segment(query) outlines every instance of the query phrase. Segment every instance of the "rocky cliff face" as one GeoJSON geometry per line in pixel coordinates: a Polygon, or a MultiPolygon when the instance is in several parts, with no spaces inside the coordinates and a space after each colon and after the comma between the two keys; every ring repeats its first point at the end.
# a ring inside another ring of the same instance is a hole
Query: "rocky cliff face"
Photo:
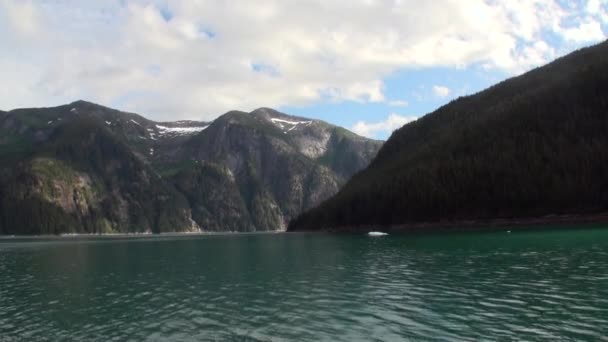
{"type": "MultiPolygon", "coordinates": [[[[263,108],[250,113],[230,112],[217,119],[202,132],[194,136],[184,144],[169,146],[160,152],[158,162],[166,167],[172,165],[183,168],[171,178],[177,184],[183,183],[183,177],[191,177],[193,169],[213,167],[224,171],[213,173],[213,181],[223,183],[228,198],[240,198],[239,202],[232,200],[230,207],[236,214],[230,216],[236,219],[228,225],[234,230],[243,231],[285,229],[287,222],[304,210],[312,207],[336,193],[341,185],[358,170],[367,165],[380,146],[379,142],[363,138],[347,131],[320,121],[289,116],[270,109],[263,108]],[[195,162],[183,165],[185,161],[195,162]]],[[[214,215],[206,215],[206,229],[217,230],[226,229],[226,220],[216,210],[214,215]]],[[[199,197],[201,206],[192,208],[195,215],[202,215],[216,201],[199,197]]],[[[193,186],[181,188],[188,198],[194,195],[192,191],[199,192],[201,187],[193,186]]],[[[199,177],[207,178],[208,172],[199,172],[199,177]]]]}
{"type": "Polygon", "coordinates": [[[371,161],[382,144],[320,121],[294,117],[266,108],[259,109],[251,113],[229,112],[210,123],[191,121],[156,123],[135,114],[122,112],[79,100],[69,105],[51,108],[23,109],[0,113],[0,234],[147,232],[180,231],[252,231],[285,229],[286,223],[301,212],[318,204],[335,193],[347,179],[371,161]]]}

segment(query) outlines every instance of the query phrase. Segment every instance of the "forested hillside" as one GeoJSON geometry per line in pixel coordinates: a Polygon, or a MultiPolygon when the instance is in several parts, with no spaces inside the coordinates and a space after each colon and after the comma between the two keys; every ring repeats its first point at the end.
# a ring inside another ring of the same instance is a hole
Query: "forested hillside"
{"type": "Polygon", "coordinates": [[[351,179],[339,193],[318,207],[302,215],[291,223],[290,230],[347,229],[375,225],[395,228],[423,222],[430,223],[529,218],[560,214],[586,215],[608,211],[608,42],[572,53],[545,66],[508,80],[472,96],[460,98],[394,132],[369,167],[351,179]]]}

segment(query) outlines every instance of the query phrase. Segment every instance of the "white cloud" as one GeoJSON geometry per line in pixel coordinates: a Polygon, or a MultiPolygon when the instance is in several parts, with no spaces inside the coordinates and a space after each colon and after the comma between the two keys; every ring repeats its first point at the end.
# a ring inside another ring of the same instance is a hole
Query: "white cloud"
{"type": "Polygon", "coordinates": [[[363,121],[359,121],[351,128],[353,132],[366,137],[373,138],[383,137],[391,133],[404,125],[417,119],[417,117],[413,116],[403,116],[395,113],[391,113],[384,121],[370,123],[363,121]]]}
{"type": "Polygon", "coordinates": [[[608,14],[608,0],[588,0],[585,8],[586,12],[590,15],[594,15],[602,17],[602,21],[606,22],[606,17],[608,14]]]}
{"type": "Polygon", "coordinates": [[[556,0],[462,1],[442,0],[423,2],[417,0],[351,1],[334,0],[184,1],[179,0],[59,1],[0,0],[0,41],[3,45],[0,60],[0,107],[4,109],[59,104],[82,98],[145,114],[156,119],[210,119],[230,109],[250,110],[262,106],[303,105],[323,101],[383,102],[393,106],[384,93],[384,79],[396,71],[409,68],[440,67],[461,67],[474,64],[516,73],[545,62],[557,55],[555,46],[543,46],[542,34],[548,31],[560,34],[573,43],[601,40],[597,16],[589,17],[572,28],[564,29],[562,21],[574,15],[569,7],[561,7],[556,0]]]}
{"type": "Polygon", "coordinates": [[[528,46],[523,49],[521,54],[518,58],[519,64],[530,65],[543,65],[546,61],[554,59],[556,55],[555,49],[547,44],[546,42],[541,40],[534,43],[528,46]]]}
{"type": "Polygon", "coordinates": [[[444,98],[450,95],[451,91],[448,87],[439,85],[434,85],[432,89],[435,96],[439,97],[444,98]]]}
{"type": "Polygon", "coordinates": [[[587,3],[586,7],[586,11],[591,14],[596,14],[600,12],[601,8],[601,1],[599,0],[588,0],[587,3]]]}
{"type": "Polygon", "coordinates": [[[577,26],[569,28],[562,28],[559,32],[567,41],[571,41],[577,43],[585,43],[597,41],[604,40],[606,36],[603,31],[600,23],[594,19],[588,18],[577,26]]]}
{"type": "Polygon", "coordinates": [[[389,106],[398,107],[406,107],[409,105],[408,101],[402,100],[392,100],[387,102],[389,106]]]}

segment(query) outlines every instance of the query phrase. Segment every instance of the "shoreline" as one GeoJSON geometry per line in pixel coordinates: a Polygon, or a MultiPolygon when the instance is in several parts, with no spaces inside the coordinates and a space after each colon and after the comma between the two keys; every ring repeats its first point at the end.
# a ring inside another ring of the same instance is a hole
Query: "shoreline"
{"type": "Polygon", "coordinates": [[[504,230],[513,231],[556,229],[571,229],[573,225],[583,225],[592,228],[599,225],[605,225],[608,229],[608,213],[590,215],[551,215],[533,218],[477,220],[464,220],[437,222],[426,222],[391,225],[375,225],[345,226],[327,227],[315,230],[307,229],[264,231],[250,232],[225,231],[221,232],[210,231],[190,232],[165,232],[156,234],[148,232],[132,233],[78,233],[31,235],[0,235],[0,241],[46,239],[55,239],[62,240],[96,238],[105,238],[109,239],[116,238],[137,239],[171,237],[239,235],[297,233],[335,233],[340,234],[367,233],[371,231],[376,231],[388,233],[449,233],[472,232],[491,232],[504,230]]]}
{"type": "Polygon", "coordinates": [[[428,222],[412,223],[392,225],[375,225],[371,224],[356,226],[339,226],[324,228],[317,230],[303,229],[287,230],[288,233],[308,232],[347,233],[366,233],[372,231],[378,231],[388,233],[428,233],[473,232],[488,232],[504,230],[521,231],[539,229],[567,229],[574,225],[585,225],[589,226],[605,224],[608,228],[608,213],[601,213],[592,215],[550,215],[542,217],[530,218],[504,219],[478,220],[461,220],[438,222],[428,222]]]}
{"type": "Polygon", "coordinates": [[[284,229],[275,231],[240,232],[227,231],[225,232],[165,232],[156,234],[154,233],[107,233],[103,234],[95,233],[79,233],[57,234],[29,235],[0,235],[0,241],[4,240],[27,239],[63,239],[67,240],[74,239],[99,238],[126,238],[130,239],[149,238],[176,237],[199,236],[210,236],[233,235],[269,234],[285,233],[284,229]]]}

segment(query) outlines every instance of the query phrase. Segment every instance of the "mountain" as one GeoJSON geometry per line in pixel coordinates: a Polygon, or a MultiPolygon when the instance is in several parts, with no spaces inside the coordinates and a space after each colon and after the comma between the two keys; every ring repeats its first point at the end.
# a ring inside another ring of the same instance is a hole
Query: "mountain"
{"type": "Polygon", "coordinates": [[[381,226],[385,229],[406,229],[417,226],[448,225],[452,223],[485,222],[498,219],[515,220],[546,218],[553,215],[568,216],[586,216],[606,212],[608,208],[608,60],[608,41],[596,46],[580,50],[521,76],[510,79],[472,96],[462,97],[394,132],[368,168],[353,177],[339,193],[316,208],[303,214],[291,222],[289,230],[317,230],[322,229],[355,230],[381,226]]]}
{"type": "Polygon", "coordinates": [[[263,107],[250,113],[234,111],[219,117],[202,132],[182,144],[166,146],[160,149],[156,160],[160,169],[191,202],[194,220],[211,230],[223,230],[227,228],[238,231],[265,230],[269,227],[285,229],[287,222],[306,209],[310,209],[337,192],[349,177],[367,165],[377,152],[382,143],[357,136],[341,128],[319,121],[290,116],[263,107]],[[218,197],[229,199],[224,201],[217,201],[218,197]]]}
{"type": "Polygon", "coordinates": [[[380,142],[363,138],[345,130],[320,121],[294,117],[264,107],[251,113],[229,112],[212,122],[185,121],[169,122],[154,122],[136,114],[123,112],[84,101],[78,101],[67,105],[50,108],[19,109],[0,113],[0,234],[33,234],[204,231],[252,231],[285,229],[286,222],[305,209],[311,208],[336,193],[349,177],[367,165],[379,150],[380,142]]]}

